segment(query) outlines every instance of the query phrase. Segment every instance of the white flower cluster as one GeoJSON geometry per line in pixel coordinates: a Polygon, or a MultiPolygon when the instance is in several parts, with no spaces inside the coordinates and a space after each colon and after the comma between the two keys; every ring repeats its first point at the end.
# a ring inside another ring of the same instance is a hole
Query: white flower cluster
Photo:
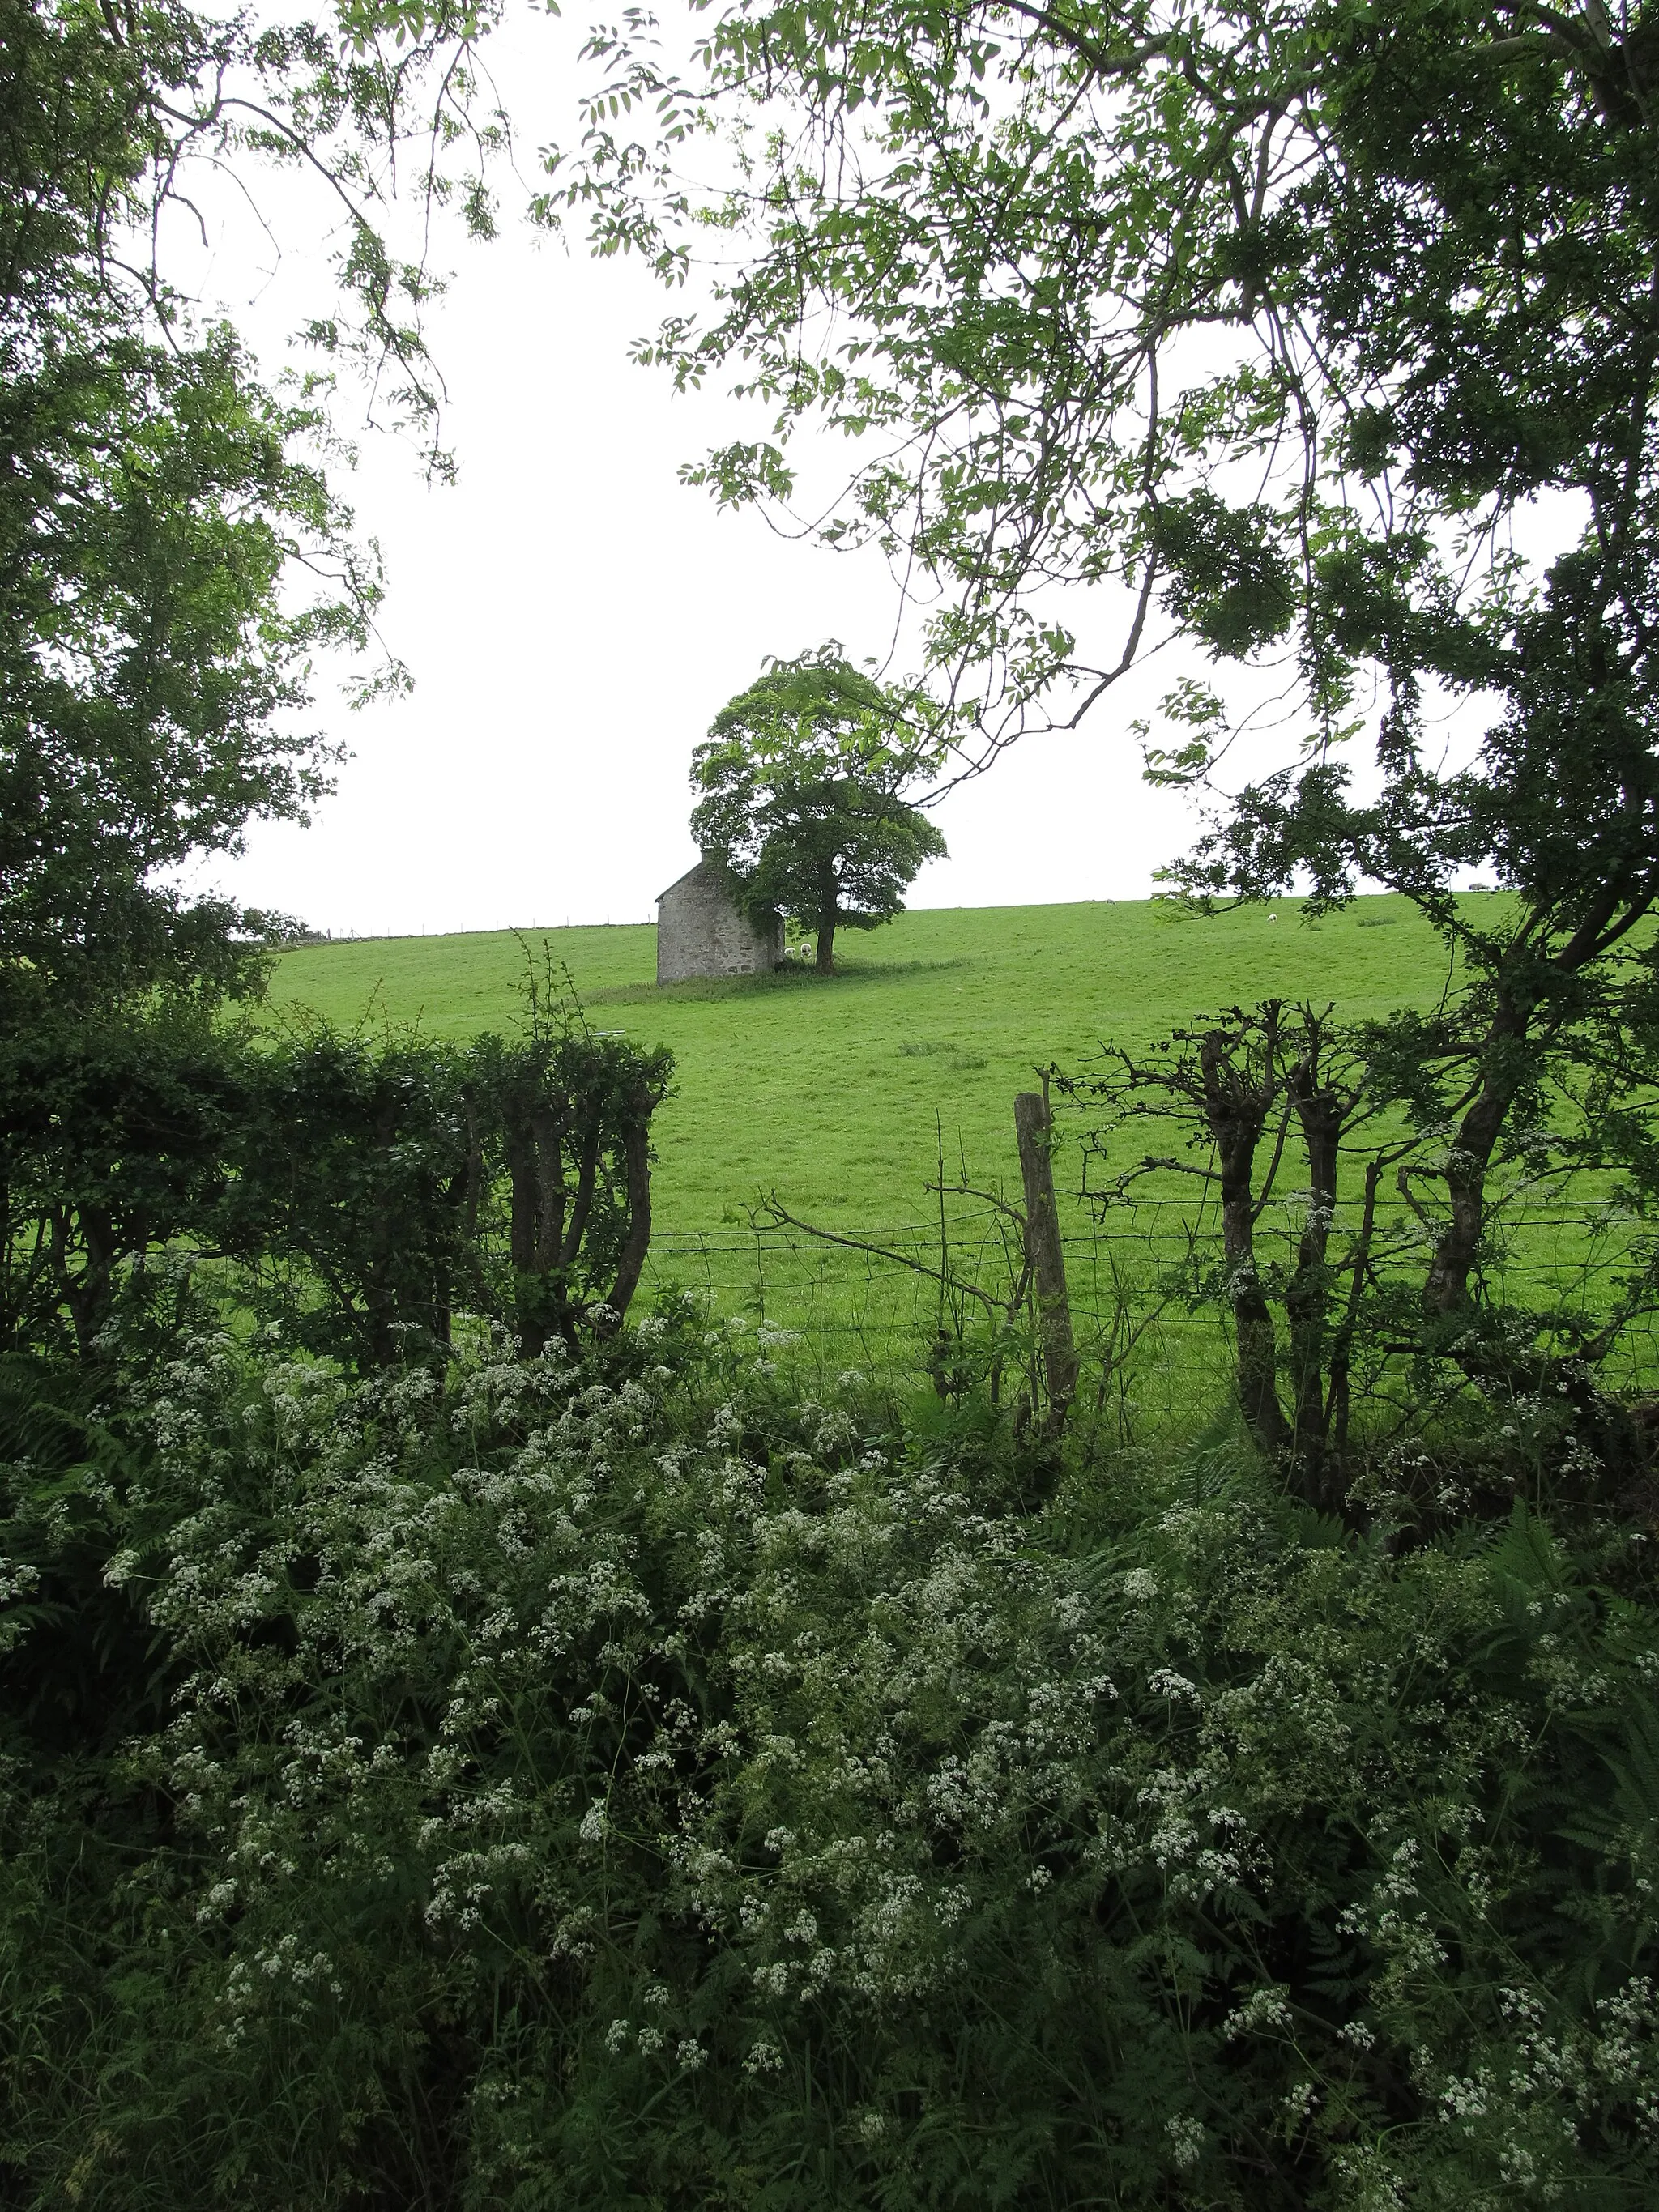
{"type": "MultiPolygon", "coordinates": [[[[1369,2080],[1407,2051],[1438,2138],[1483,2143],[1522,2197],[1556,2172],[1547,2137],[1608,2108],[1659,2142],[1655,1991],[1629,1978],[1578,2023],[1517,1977],[1503,2016],[1407,2035],[1451,1987],[1453,1954],[1498,1943],[1516,1860],[1492,1827],[1502,1774],[1528,1756],[1533,1725],[1640,1672],[1639,1632],[1620,1615],[1592,1650],[1577,1612],[1550,1599],[1520,1625],[1494,1574],[1429,1548],[1404,1558],[1291,1545],[1243,1492],[1156,1498],[1129,1553],[1073,1560],[1019,1518],[982,1510],[965,1453],[870,1431],[850,1404],[793,1401],[773,1372],[775,1333],[707,1329],[701,1395],[679,1389],[673,1333],[650,1322],[603,1382],[555,1351],[526,1364],[486,1340],[441,1382],[422,1370],[356,1382],[322,1365],[207,1341],[173,1365],[148,1419],[173,1516],[117,1553],[109,1580],[137,1582],[184,1674],[169,1726],[131,1756],[177,1808],[187,1922],[215,2017],[233,2042],[259,2020],[317,2021],[351,1996],[347,1949],[416,1958],[434,2017],[511,1967],[552,2011],[592,2006],[589,2045],[677,2096],[723,2069],[757,2097],[783,2082],[831,2015],[881,2034],[910,2007],[950,2020],[988,1956],[1039,1974],[1132,1973],[1129,1929],[1149,1925],[1195,1985],[1229,2069],[1271,2081],[1270,2127],[1328,2147],[1340,2212],[1396,2212],[1410,2192],[1370,2135],[1369,2080]],[[1287,1912],[1284,1866],[1333,1836],[1312,1913],[1352,1986],[1312,2002],[1263,1934],[1287,1912]],[[1503,1692],[1471,1699],[1466,1668],[1501,1634],[1525,1644],[1503,1692]]],[[[1226,2136],[1181,2108],[1149,2124],[1150,2156],[1193,2176],[1226,2136]]],[[[850,2132],[872,2159],[903,2156],[902,2126],[866,2100],[850,2132]]],[[[1610,1843],[1645,1881],[1655,1867],[1632,1820],[1610,1843]]]]}

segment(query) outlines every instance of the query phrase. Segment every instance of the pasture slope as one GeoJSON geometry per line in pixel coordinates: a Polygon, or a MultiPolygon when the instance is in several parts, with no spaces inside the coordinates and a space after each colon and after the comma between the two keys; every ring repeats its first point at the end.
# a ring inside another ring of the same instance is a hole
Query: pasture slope
{"type": "MultiPolygon", "coordinates": [[[[1444,953],[1432,934],[1401,901],[1375,896],[1311,923],[1293,902],[1206,920],[1180,920],[1151,902],[914,912],[871,934],[843,937],[844,973],[830,981],[806,976],[655,987],[653,927],[638,925],[339,943],[296,949],[280,962],[270,1002],[279,1019],[308,1008],[336,1024],[412,1028],[443,1038],[512,1027],[521,1017],[527,950],[567,963],[596,1025],[671,1045],[678,1058],[677,1088],[659,1117],[655,1265],[659,1275],[704,1280],[726,1301],[744,1302],[757,1261],[748,1210],[771,1191],[795,1216],[860,1235],[926,1231],[937,1204],[927,1192],[942,1136],[950,1174],[964,1160],[975,1181],[1018,1186],[1011,1102],[1044,1062],[1081,1070],[1106,1039],[1142,1044],[1190,1015],[1273,994],[1333,1001],[1354,1016],[1431,999],[1444,981],[1444,953]]],[[[1079,1181],[1074,1149],[1056,1163],[1062,1186],[1079,1181]]],[[[797,1286],[783,1302],[793,1322],[809,1316],[797,1286]]],[[[784,1258],[769,1246],[772,1283],[784,1258]]]]}

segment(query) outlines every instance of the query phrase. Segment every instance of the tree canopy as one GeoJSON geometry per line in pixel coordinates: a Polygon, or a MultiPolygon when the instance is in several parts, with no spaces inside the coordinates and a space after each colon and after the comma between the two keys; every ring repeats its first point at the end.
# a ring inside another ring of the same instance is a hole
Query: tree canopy
{"type": "Polygon", "coordinates": [[[815,933],[817,970],[832,974],[838,928],[872,929],[902,911],[904,893],[927,859],[945,854],[945,842],[936,824],[901,795],[932,752],[931,720],[924,701],[889,692],[846,660],[834,643],[792,661],[777,661],[716,715],[708,740],[694,752],[692,782],[703,795],[691,815],[692,834],[728,866],[750,909],[790,915],[815,933]]]}
{"type": "MultiPolygon", "coordinates": [[[[878,8],[729,6],[708,33],[703,112],[728,122],[744,164],[723,201],[696,203],[684,176],[684,107],[655,143],[633,139],[597,104],[568,194],[597,208],[601,242],[644,246],[678,276],[696,222],[715,213],[732,237],[711,316],[672,315],[649,352],[687,382],[726,369],[775,412],[772,436],[711,453],[700,473],[726,500],[777,501],[791,490],[790,436],[814,418],[852,434],[864,458],[827,532],[880,539],[947,596],[933,627],[938,664],[977,677],[963,695],[981,709],[1065,702],[1085,711],[1140,647],[1175,624],[1228,657],[1285,646],[1311,743],[1331,744],[1378,671],[1398,728],[1425,675],[1463,685],[1499,682],[1524,593],[1499,534],[1504,520],[1545,489],[1581,495],[1603,540],[1626,542],[1643,485],[1654,240],[1648,76],[1659,33],[1643,9],[1563,14],[1526,0],[1425,0],[1382,11],[1356,0],[1174,5],[1105,0],[1061,11],[884,0],[878,8]],[[1122,614],[1117,652],[1091,659],[1057,613],[1066,589],[1122,614]]],[[[617,91],[668,97],[651,49],[605,34],[592,42],[617,91]]]]}
{"type": "Polygon", "coordinates": [[[404,109],[435,45],[455,48],[457,21],[436,24],[392,70],[366,21],[353,35],[215,19],[173,3],[118,13],[74,0],[0,0],[0,987],[12,1016],[40,1001],[167,982],[217,990],[246,986],[271,918],[179,896],[167,874],[186,859],[233,848],[251,817],[300,817],[325,787],[333,747],[306,723],[317,653],[367,648],[380,589],[377,556],[353,543],[350,516],[331,489],[325,387],[315,378],[279,395],[264,386],[232,331],[201,323],[167,282],[155,243],[199,159],[231,169],[246,189],[263,163],[303,162],[325,179],[349,217],[341,302],[313,333],[326,353],[352,349],[402,365],[402,404],[431,412],[416,317],[425,278],[392,259],[368,219],[381,186],[375,160],[408,128],[404,109]]]}

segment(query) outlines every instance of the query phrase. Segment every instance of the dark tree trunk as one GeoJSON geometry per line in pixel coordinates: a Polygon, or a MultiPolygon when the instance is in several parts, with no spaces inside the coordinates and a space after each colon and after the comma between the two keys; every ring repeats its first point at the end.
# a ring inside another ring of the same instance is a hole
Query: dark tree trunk
{"type": "Polygon", "coordinates": [[[1487,1066],[1481,1091],[1462,1118],[1444,1170],[1449,1218],[1432,1255],[1424,1291],[1424,1308],[1431,1317],[1449,1318],[1469,1304],[1469,1286],[1486,1220],[1486,1179],[1492,1155],[1523,1076],[1523,1058],[1531,1010],[1501,1000],[1482,1047],[1487,1066]]]}
{"type": "Polygon", "coordinates": [[[1460,1124],[1445,1173],[1450,1218],[1433,1254],[1424,1293],[1424,1310],[1432,1317],[1452,1317],[1469,1307],[1469,1286],[1486,1220],[1486,1177],[1510,1109],[1539,1053],[1538,1030],[1547,1039],[1552,1031],[1551,997],[1627,933],[1653,908],[1654,896],[1626,870],[1602,887],[1566,944],[1543,967],[1528,973],[1524,962],[1508,978],[1498,976],[1494,1012],[1481,1047],[1483,1084],[1460,1124]]]}
{"type": "MultiPolygon", "coordinates": [[[[89,1205],[79,1208],[78,1221],[86,1256],[78,1279],[60,1257],[58,1270],[82,1359],[90,1362],[98,1358],[97,1341],[113,1310],[117,1247],[112,1218],[106,1209],[89,1205]]],[[[58,1226],[55,1244],[59,1254],[67,1254],[70,1237],[66,1209],[58,1215],[58,1226]]]]}
{"type": "Polygon", "coordinates": [[[614,1317],[604,1333],[613,1334],[619,1328],[638,1285],[649,1247],[651,1231],[650,1158],[648,1123],[643,1114],[636,1126],[629,1129],[625,1143],[625,1168],[629,1221],[615,1282],[606,1304],[614,1317]]]}
{"type": "Polygon", "coordinates": [[[1325,1428],[1339,1455],[1346,1451],[1350,1432],[1352,1358],[1375,1231],[1377,1195],[1382,1171],[1382,1161],[1371,1160],[1365,1167],[1364,1199],[1359,1233],[1347,1262],[1351,1273],[1346,1307],[1334,1334],[1330,1354],[1325,1428]]]}
{"type": "Polygon", "coordinates": [[[1218,1030],[1204,1039],[1200,1053],[1208,1125],[1217,1147],[1224,1247],[1237,1341],[1237,1387],[1242,1414],[1260,1447],[1270,1455],[1282,1455],[1291,1434],[1277,1395],[1277,1350],[1273,1320],[1257,1268],[1254,1248],[1255,1207],[1253,1184],[1255,1154],[1264,1125],[1267,1097],[1244,1085],[1230,1060],[1231,1037],[1218,1030]]]}
{"type": "Polygon", "coordinates": [[[532,1358],[543,1352],[549,1331],[544,1300],[538,1294],[544,1273],[542,1243],[538,1233],[544,1208],[542,1163],[533,1133],[522,1126],[510,1126],[506,1132],[505,1152],[509,1180],[509,1259],[514,1279],[515,1321],[524,1357],[532,1358]]]}
{"type": "Polygon", "coordinates": [[[1327,1449],[1333,1400],[1326,1391],[1326,1361],[1332,1287],[1328,1250],[1336,1202],[1340,1146],[1349,1110],[1340,1096],[1319,1082],[1316,1060],[1311,1057],[1291,1073],[1289,1088],[1304,1138],[1310,1176],[1309,1210],[1298,1245],[1297,1262],[1285,1296],[1288,1322],[1295,1472],[1306,1498],[1320,1510],[1339,1510],[1344,1499],[1327,1449]]]}
{"type": "Polygon", "coordinates": [[[817,862],[817,918],[815,968],[817,974],[828,976],[834,974],[833,947],[839,917],[839,879],[832,859],[817,862]]]}

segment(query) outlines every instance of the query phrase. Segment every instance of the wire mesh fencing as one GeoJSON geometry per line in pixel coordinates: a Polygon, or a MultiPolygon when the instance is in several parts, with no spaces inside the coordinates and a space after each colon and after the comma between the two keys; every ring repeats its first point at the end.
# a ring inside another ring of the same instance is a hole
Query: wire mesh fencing
{"type": "MultiPolygon", "coordinates": [[[[926,1222],[805,1229],[797,1223],[661,1230],[653,1239],[647,1284],[705,1295],[720,1316],[739,1314],[799,1336],[804,1352],[824,1370],[923,1376],[935,1362],[940,1339],[981,1331],[1017,1297],[1022,1261],[1016,1220],[996,1206],[954,1204],[926,1222]]],[[[1230,1353],[1217,1224],[1178,1200],[1149,1199],[1099,1211],[1064,1201],[1062,1240],[1072,1312],[1087,1376],[1113,1367],[1112,1387],[1152,1419],[1184,1419],[1222,1389],[1230,1353]]],[[[1496,1209],[1478,1278],[1478,1294],[1493,1304],[1551,1308],[1594,1328],[1644,1260],[1648,1226],[1609,1204],[1567,1204],[1518,1194],[1496,1209]]],[[[1402,1205],[1379,1213],[1373,1236],[1390,1269],[1409,1278],[1427,1259],[1433,1224],[1402,1205]]],[[[1652,1315],[1638,1314],[1625,1330],[1608,1376],[1623,1389],[1659,1386],[1659,1329],[1652,1315]]],[[[1256,1227],[1262,1266],[1289,1265],[1306,1215],[1293,1200],[1266,1209],[1256,1227]]],[[[1355,1218],[1340,1209],[1332,1226],[1331,1254],[1338,1262],[1355,1218]]]]}

